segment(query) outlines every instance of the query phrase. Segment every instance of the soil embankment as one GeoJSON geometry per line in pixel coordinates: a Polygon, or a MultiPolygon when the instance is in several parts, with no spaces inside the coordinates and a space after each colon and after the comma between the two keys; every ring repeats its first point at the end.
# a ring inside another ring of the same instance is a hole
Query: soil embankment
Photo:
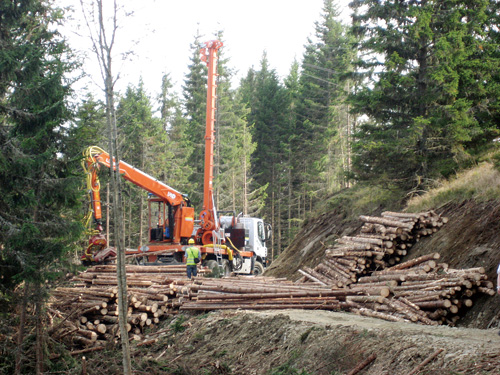
{"type": "Polygon", "coordinates": [[[191,318],[184,322],[185,331],[160,341],[150,348],[144,360],[155,359],[164,352],[158,362],[166,364],[170,373],[189,374],[250,374],[254,375],[277,374],[345,374],[372,355],[377,357],[360,374],[380,375],[385,374],[408,374],[436,351],[441,352],[423,368],[425,374],[497,374],[500,367],[500,339],[495,330],[424,326],[407,323],[397,323],[343,313],[323,311],[285,310],[281,311],[252,312],[248,311],[216,312],[191,318]],[[168,351],[164,351],[168,342],[168,351]]]}

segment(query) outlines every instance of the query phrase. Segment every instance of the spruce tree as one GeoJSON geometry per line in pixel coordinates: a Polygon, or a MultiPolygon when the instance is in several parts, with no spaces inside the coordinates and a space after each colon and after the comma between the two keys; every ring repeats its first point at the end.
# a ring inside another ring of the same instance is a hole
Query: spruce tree
{"type": "Polygon", "coordinates": [[[283,147],[283,141],[287,136],[285,126],[286,95],[285,90],[279,79],[275,69],[270,68],[266,53],[264,51],[260,64],[260,70],[250,69],[240,85],[239,94],[245,104],[251,110],[246,118],[252,129],[252,139],[256,144],[256,149],[252,156],[252,174],[256,184],[255,193],[256,197],[260,197],[257,202],[266,197],[260,216],[269,221],[276,231],[275,219],[278,215],[274,214],[278,206],[278,198],[281,194],[280,177],[283,172],[282,164],[285,154],[283,147]]]}
{"type": "Polygon", "coordinates": [[[24,282],[24,297],[21,304],[21,317],[18,340],[19,349],[16,357],[15,372],[22,372],[22,349],[26,306],[29,301],[36,306],[36,367],[25,371],[43,373],[43,353],[44,339],[43,328],[45,292],[45,282],[58,268],[61,259],[69,250],[81,232],[82,226],[68,217],[67,213],[78,204],[80,182],[74,171],[74,155],[63,154],[67,135],[61,128],[71,115],[66,102],[70,93],[69,82],[64,78],[73,68],[68,47],[54,28],[62,14],[60,9],[52,8],[46,1],[29,0],[4,2],[0,3],[0,68],[0,246],[2,250],[0,261],[0,299],[11,300],[14,285],[24,282]]]}
{"type": "Polygon", "coordinates": [[[196,207],[201,207],[203,198],[204,168],[204,162],[205,144],[204,140],[205,130],[207,84],[207,66],[201,61],[200,54],[201,35],[197,35],[194,42],[191,46],[192,54],[188,72],[186,76],[183,88],[183,103],[185,112],[184,115],[188,123],[183,135],[183,144],[187,145],[190,152],[188,163],[192,169],[192,174],[190,177],[190,188],[188,192],[191,199],[196,207]]]}
{"type": "Polygon", "coordinates": [[[362,39],[360,45],[363,57],[358,66],[366,72],[365,86],[354,97],[354,109],[358,113],[369,117],[361,127],[355,147],[356,153],[355,166],[358,177],[365,180],[388,180],[405,188],[417,190],[427,185],[434,178],[452,173],[464,157],[463,150],[470,144],[492,139],[496,134],[494,120],[497,115],[496,74],[498,70],[498,61],[496,49],[488,38],[488,31],[496,28],[486,14],[494,2],[489,0],[471,1],[448,0],[444,1],[353,1],[355,30],[362,39]]]}
{"type": "MultiPolygon", "coordinates": [[[[121,152],[123,160],[129,164],[159,179],[162,178],[165,161],[164,147],[167,137],[161,120],[153,116],[153,110],[151,100],[145,91],[142,79],[137,87],[129,85],[126,90],[125,95],[120,99],[117,109],[117,126],[121,136],[124,140],[121,146],[123,151],[121,152]]],[[[132,184],[122,184],[128,198],[124,203],[124,208],[126,221],[127,247],[135,248],[140,245],[145,234],[147,216],[144,215],[146,206],[145,201],[146,192],[132,184]]]]}
{"type": "Polygon", "coordinates": [[[339,12],[336,3],[332,0],[325,0],[321,16],[321,20],[315,23],[315,36],[309,39],[304,56],[300,81],[301,97],[300,106],[297,110],[300,114],[297,130],[304,143],[302,166],[298,165],[296,169],[302,169],[302,180],[303,190],[310,196],[320,196],[337,190],[346,186],[345,173],[348,168],[350,149],[347,141],[350,130],[347,112],[346,100],[349,89],[349,83],[347,79],[352,70],[353,50],[348,28],[339,21],[339,12]]]}

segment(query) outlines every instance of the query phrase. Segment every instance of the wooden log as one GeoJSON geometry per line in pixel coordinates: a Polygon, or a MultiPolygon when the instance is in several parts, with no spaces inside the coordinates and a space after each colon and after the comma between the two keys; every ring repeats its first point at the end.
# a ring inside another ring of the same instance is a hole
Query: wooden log
{"type": "Polygon", "coordinates": [[[337,248],[333,248],[330,250],[326,250],[325,252],[325,256],[330,257],[350,257],[354,258],[361,257],[366,257],[370,258],[374,255],[371,251],[359,250],[352,250],[348,248],[336,247],[337,248]]]}
{"type": "Polygon", "coordinates": [[[369,296],[363,295],[365,296],[346,296],[346,301],[349,301],[361,303],[373,302],[382,303],[384,302],[384,297],[380,296],[381,295],[375,296],[369,296]]]}
{"type": "Polygon", "coordinates": [[[384,219],[385,218],[366,216],[362,215],[358,218],[364,222],[366,222],[383,225],[386,226],[396,227],[408,229],[413,229],[414,225],[414,223],[407,223],[396,220],[384,219]]]}
{"type": "Polygon", "coordinates": [[[381,287],[365,288],[358,288],[352,289],[350,290],[357,291],[362,291],[367,295],[377,295],[382,297],[386,297],[390,296],[391,292],[390,288],[385,286],[381,287]]]}
{"type": "Polygon", "coordinates": [[[440,254],[438,253],[431,253],[433,254],[428,254],[399,264],[385,270],[388,272],[395,270],[406,269],[427,261],[430,260],[436,260],[440,258],[440,254]]]}
{"type": "MultiPolygon", "coordinates": [[[[394,234],[403,237],[403,229],[399,227],[385,226],[379,226],[384,228],[384,233],[387,234],[394,234]]],[[[404,235],[405,238],[408,238],[406,237],[408,236],[404,235]]]]}
{"type": "Polygon", "coordinates": [[[104,316],[100,319],[108,323],[118,323],[118,317],[114,316],[104,316]]]}
{"type": "Polygon", "coordinates": [[[320,280],[308,272],[307,272],[303,270],[299,269],[298,272],[302,274],[308,278],[309,279],[319,283],[322,285],[328,285],[328,284],[320,280]]]}
{"type": "Polygon", "coordinates": [[[357,374],[366,367],[374,361],[377,357],[376,353],[372,354],[367,358],[360,363],[347,373],[347,375],[355,375],[357,374]]]}
{"type": "Polygon", "coordinates": [[[368,276],[359,278],[358,281],[359,284],[366,283],[378,282],[389,281],[396,280],[394,281],[400,282],[405,281],[406,275],[402,274],[386,274],[388,275],[384,275],[368,276]]]}
{"type": "Polygon", "coordinates": [[[93,331],[89,330],[80,329],[76,332],[80,335],[92,341],[96,341],[97,339],[97,333],[93,331]]]}
{"type": "Polygon", "coordinates": [[[394,242],[392,240],[382,239],[383,238],[369,237],[357,236],[353,237],[347,236],[343,236],[342,239],[356,243],[357,242],[361,243],[365,243],[373,245],[375,245],[386,248],[391,248],[394,246],[394,242]]]}
{"type": "Polygon", "coordinates": [[[105,334],[107,329],[106,325],[102,323],[98,324],[97,323],[96,328],[97,332],[101,334],[105,334]]]}
{"type": "Polygon", "coordinates": [[[356,241],[348,240],[343,237],[344,238],[338,238],[336,242],[343,245],[342,248],[352,250],[369,250],[372,248],[371,247],[370,243],[365,242],[361,241],[356,241]]]}
{"type": "Polygon", "coordinates": [[[431,214],[428,212],[413,213],[395,212],[389,211],[385,211],[381,213],[383,217],[388,216],[400,218],[408,218],[417,220],[429,217],[431,214]]]}
{"type": "Polygon", "coordinates": [[[71,296],[80,295],[80,296],[87,295],[97,297],[114,298],[114,293],[110,290],[101,290],[86,288],[77,288],[61,287],[57,287],[53,292],[54,295],[59,295],[59,293],[63,293],[71,296]]]}
{"type": "Polygon", "coordinates": [[[445,350],[441,348],[440,348],[430,355],[423,361],[410,372],[409,371],[408,375],[413,375],[418,374],[423,367],[424,367],[433,360],[442,352],[445,350]]]}
{"type": "Polygon", "coordinates": [[[396,322],[406,322],[408,321],[404,319],[396,316],[383,313],[369,309],[365,308],[360,308],[358,309],[352,309],[351,311],[364,316],[373,317],[396,322]]]}
{"type": "Polygon", "coordinates": [[[477,290],[482,293],[492,296],[494,296],[496,293],[494,289],[491,289],[482,287],[478,287],[477,290]]]}
{"type": "Polygon", "coordinates": [[[445,308],[449,308],[453,305],[452,304],[450,300],[445,299],[445,300],[434,301],[422,302],[412,302],[417,306],[422,309],[434,309],[445,308]]]}
{"type": "Polygon", "coordinates": [[[241,304],[237,305],[217,304],[197,304],[187,303],[180,306],[180,310],[195,310],[199,311],[222,310],[234,309],[259,310],[287,309],[292,308],[305,309],[309,309],[313,310],[317,309],[326,310],[335,310],[339,309],[340,303],[322,303],[300,304],[295,304],[291,306],[290,304],[241,304]]]}
{"type": "Polygon", "coordinates": [[[94,341],[85,337],[80,336],[76,335],[73,335],[71,338],[72,342],[75,344],[83,345],[88,347],[93,345],[95,341],[94,339],[94,341]]]}

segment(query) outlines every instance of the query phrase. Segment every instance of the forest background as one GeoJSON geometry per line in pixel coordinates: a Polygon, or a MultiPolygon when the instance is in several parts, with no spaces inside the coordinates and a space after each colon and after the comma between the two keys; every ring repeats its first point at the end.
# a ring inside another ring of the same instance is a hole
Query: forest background
{"type": "MultiPolygon", "coordinates": [[[[309,216],[339,203],[338,191],[349,191],[373,202],[402,201],[429,188],[438,180],[477,163],[499,136],[499,2],[494,0],[391,1],[355,0],[351,3],[352,24],[341,24],[334,0],[326,0],[301,60],[290,62],[290,74],[281,80],[263,52],[258,68],[251,68],[236,87],[230,86],[234,71],[222,48],[219,63],[215,164],[215,207],[264,218],[273,225],[272,258],[277,258],[309,216]]],[[[81,165],[82,150],[94,144],[107,149],[105,105],[90,94],[76,104],[71,101],[73,73],[83,68],[56,29],[64,20],[64,12],[45,0],[0,2],[0,249],[0,300],[13,303],[15,286],[28,279],[33,287],[22,292],[40,301],[44,298],[39,287],[83,250],[86,235],[81,220],[88,202],[81,165]]],[[[206,87],[206,66],[199,58],[200,35],[194,37],[190,62],[180,97],[175,94],[169,74],[165,75],[156,94],[149,95],[141,82],[129,85],[125,92],[118,93],[116,120],[121,159],[188,195],[198,212],[202,204],[206,87]]],[[[124,211],[128,247],[138,247],[145,239],[145,192],[132,185],[124,184],[124,211]]],[[[217,36],[224,42],[223,32],[217,36]]]]}

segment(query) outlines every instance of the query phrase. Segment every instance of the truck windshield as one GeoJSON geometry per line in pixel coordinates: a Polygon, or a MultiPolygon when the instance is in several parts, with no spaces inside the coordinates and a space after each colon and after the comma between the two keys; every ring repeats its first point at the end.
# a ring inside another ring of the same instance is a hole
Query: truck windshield
{"type": "Polygon", "coordinates": [[[266,240],[265,235],[264,227],[262,222],[259,221],[258,224],[258,237],[261,242],[264,242],[266,240]]]}

